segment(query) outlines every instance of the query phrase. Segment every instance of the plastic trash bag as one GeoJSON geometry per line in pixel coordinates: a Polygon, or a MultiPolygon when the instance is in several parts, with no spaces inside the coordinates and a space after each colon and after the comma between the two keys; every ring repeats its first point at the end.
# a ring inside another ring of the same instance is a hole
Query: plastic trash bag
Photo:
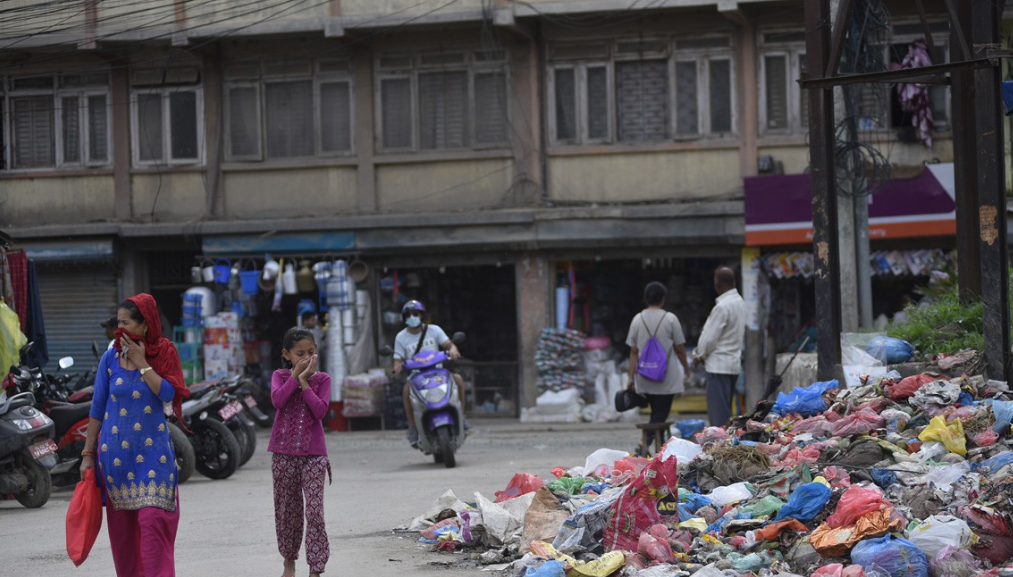
{"type": "Polygon", "coordinates": [[[888,409],[879,414],[884,420],[889,431],[895,432],[899,432],[904,430],[907,424],[911,420],[911,415],[903,411],[895,409],[888,409]]]}
{"type": "Polygon", "coordinates": [[[691,419],[677,422],[676,427],[682,438],[687,439],[691,438],[692,436],[706,427],[706,421],[699,419],[691,419]]]}
{"type": "Polygon", "coordinates": [[[694,459],[702,452],[703,448],[694,442],[683,439],[673,438],[667,442],[663,452],[663,458],[667,458],[675,455],[680,463],[688,463],[694,459]]]}
{"type": "Polygon", "coordinates": [[[528,473],[517,473],[513,477],[504,491],[499,491],[495,492],[495,502],[500,503],[518,496],[536,491],[540,488],[545,486],[544,481],[536,475],[528,473]]]}
{"type": "Polygon", "coordinates": [[[950,452],[963,456],[967,454],[963,427],[961,422],[958,418],[948,424],[942,416],[933,417],[929,425],[919,434],[918,438],[922,441],[939,441],[943,443],[950,452]]]}
{"type": "Polygon", "coordinates": [[[712,500],[707,496],[695,493],[691,493],[686,497],[685,501],[690,511],[695,512],[702,508],[712,504],[712,500]]]}
{"type": "Polygon", "coordinates": [[[994,445],[998,440],[999,434],[991,429],[989,429],[975,434],[973,437],[973,442],[980,447],[985,447],[994,445]]]}
{"type": "Polygon", "coordinates": [[[982,468],[985,468],[989,470],[990,474],[996,474],[1002,469],[1012,464],[1013,464],[1013,451],[1001,453],[974,466],[975,470],[982,468]]]}
{"type": "Polygon", "coordinates": [[[584,468],[585,475],[593,475],[600,478],[607,476],[613,470],[615,462],[620,459],[627,457],[629,452],[603,448],[597,450],[587,457],[585,461],[584,468]]]}
{"type": "Polygon", "coordinates": [[[851,485],[850,475],[846,469],[836,466],[828,466],[823,469],[823,475],[831,484],[831,488],[841,488],[848,489],[851,485]]]}
{"type": "Polygon", "coordinates": [[[873,468],[869,470],[874,482],[881,488],[885,489],[898,482],[898,478],[895,472],[889,469],[879,469],[873,468]]]}
{"type": "Polygon", "coordinates": [[[930,567],[933,577],[973,577],[982,573],[982,567],[980,562],[968,549],[951,546],[946,546],[931,560],[930,567]]]}
{"type": "Polygon", "coordinates": [[[876,569],[884,572],[891,577],[928,577],[928,562],[926,556],[919,548],[909,541],[904,539],[893,539],[889,535],[879,538],[866,540],[857,544],[852,551],[851,557],[852,562],[862,566],[865,570],[876,569]]]}
{"type": "Polygon", "coordinates": [[[865,348],[866,352],[885,364],[897,364],[909,361],[915,355],[915,349],[911,344],[903,340],[884,336],[875,336],[865,348]]]}
{"type": "Polygon", "coordinates": [[[885,419],[871,409],[864,409],[856,413],[849,415],[833,424],[831,434],[835,436],[849,437],[855,435],[863,434],[876,429],[885,427],[885,419]]]}
{"type": "Polygon", "coordinates": [[[850,565],[846,567],[841,564],[832,564],[821,567],[814,572],[811,577],[867,577],[862,567],[858,565],[850,565]]]}
{"type": "Polygon", "coordinates": [[[813,416],[827,410],[821,395],[828,390],[839,387],[837,380],[823,382],[818,382],[806,387],[796,387],[789,393],[779,393],[774,406],[770,412],[782,415],[797,413],[805,417],[813,416]]]}
{"type": "Polygon", "coordinates": [[[932,559],[944,548],[948,546],[957,547],[965,547],[970,544],[972,537],[972,531],[966,522],[961,519],[948,515],[933,515],[909,532],[909,540],[925,553],[927,558],[932,559]]]}
{"type": "Polygon", "coordinates": [[[722,508],[728,504],[747,500],[752,497],[752,493],[749,489],[749,484],[744,482],[740,482],[729,485],[716,488],[707,496],[717,508],[722,508]]]}
{"type": "Polygon", "coordinates": [[[990,402],[993,415],[995,419],[995,423],[992,428],[994,432],[1001,434],[1009,430],[1013,419],[1013,401],[1004,401],[994,400],[990,402]]]}
{"type": "Polygon", "coordinates": [[[883,536],[890,532],[902,530],[906,522],[903,516],[888,508],[881,508],[858,519],[855,525],[837,529],[831,529],[827,523],[823,523],[810,534],[809,541],[815,550],[823,557],[842,557],[848,555],[852,548],[863,539],[883,536]]]}
{"type": "Polygon", "coordinates": [[[661,524],[654,524],[648,531],[641,534],[638,541],[637,552],[652,561],[656,561],[662,563],[673,563],[675,559],[671,546],[668,540],[668,531],[665,525],[661,524]]]}
{"type": "Polygon", "coordinates": [[[677,458],[663,459],[657,454],[634,481],[622,489],[620,496],[610,510],[610,520],[603,533],[603,543],[607,551],[619,550],[632,551],[637,550],[640,534],[647,530],[653,525],[661,522],[661,515],[657,509],[658,500],[670,494],[677,493],[678,487],[677,458]]]}
{"type": "Polygon", "coordinates": [[[826,521],[830,528],[838,528],[855,524],[858,519],[871,512],[878,510],[885,502],[882,493],[877,489],[854,486],[845,491],[838,502],[836,510],[826,521]]]}
{"type": "Polygon", "coordinates": [[[764,497],[757,502],[747,506],[739,508],[742,513],[750,514],[752,518],[768,517],[780,510],[784,506],[784,502],[772,495],[769,495],[764,497]]]}
{"type": "Polygon", "coordinates": [[[775,521],[780,521],[790,517],[805,522],[812,520],[823,508],[830,498],[832,491],[827,485],[817,482],[803,484],[793,492],[786,503],[778,512],[775,521]]]}
{"type": "Polygon", "coordinates": [[[959,480],[970,471],[971,465],[965,461],[949,465],[941,465],[930,468],[923,478],[925,482],[945,490],[950,488],[953,483],[959,480]]]}
{"type": "Polygon", "coordinates": [[[76,485],[66,516],[66,547],[68,555],[75,566],[80,566],[87,558],[96,540],[101,528],[103,512],[101,491],[95,480],[94,468],[86,470],[84,478],[76,485]]]}
{"type": "Polygon", "coordinates": [[[534,567],[528,567],[523,577],[565,577],[566,575],[564,565],[561,561],[551,560],[536,568],[534,567]]]}

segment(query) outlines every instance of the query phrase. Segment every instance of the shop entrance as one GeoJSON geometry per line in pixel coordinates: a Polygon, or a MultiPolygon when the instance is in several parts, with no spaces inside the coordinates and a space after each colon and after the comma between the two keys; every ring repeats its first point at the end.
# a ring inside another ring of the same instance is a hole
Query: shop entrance
{"type": "Polygon", "coordinates": [[[484,266],[448,266],[444,267],[387,269],[379,283],[379,311],[380,327],[379,346],[392,344],[397,333],[404,328],[400,312],[405,302],[414,299],[421,301],[427,309],[427,321],[437,324],[450,335],[458,331],[464,332],[468,340],[460,347],[463,357],[457,367],[466,381],[468,414],[516,417],[518,396],[518,338],[515,273],[512,265],[484,266]]]}

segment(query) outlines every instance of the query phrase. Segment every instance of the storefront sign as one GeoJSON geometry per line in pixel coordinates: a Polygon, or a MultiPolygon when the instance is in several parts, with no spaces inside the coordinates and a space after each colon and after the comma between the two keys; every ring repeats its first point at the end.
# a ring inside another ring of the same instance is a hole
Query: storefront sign
{"type": "MultiPolygon", "coordinates": [[[[870,239],[876,239],[954,235],[956,231],[953,163],[928,165],[917,177],[889,181],[871,197],[869,205],[870,239]]],[[[746,230],[746,245],[756,246],[812,243],[812,196],[810,174],[754,177],[744,179],[746,230]]]]}
{"type": "Polygon", "coordinates": [[[248,235],[204,236],[202,249],[205,255],[230,255],[254,253],[298,253],[347,251],[355,248],[355,234],[346,232],[308,232],[304,233],[281,233],[265,235],[248,235]]]}

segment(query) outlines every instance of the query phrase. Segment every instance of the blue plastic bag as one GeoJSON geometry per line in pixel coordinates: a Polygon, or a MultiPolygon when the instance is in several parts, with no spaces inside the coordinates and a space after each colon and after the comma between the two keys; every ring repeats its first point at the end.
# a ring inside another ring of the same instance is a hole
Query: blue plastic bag
{"type": "Polygon", "coordinates": [[[813,482],[799,486],[790,496],[787,502],[778,512],[774,522],[789,518],[794,518],[803,522],[807,522],[813,519],[824,507],[829,500],[832,493],[831,489],[822,483],[813,482]]]}
{"type": "Polygon", "coordinates": [[[528,567],[523,577],[565,577],[566,573],[565,572],[563,563],[555,560],[551,560],[536,568],[534,567],[528,567]]]}
{"type": "Polygon", "coordinates": [[[913,543],[904,539],[894,539],[888,535],[880,538],[864,540],[858,543],[851,552],[851,559],[853,563],[860,565],[867,570],[874,568],[893,577],[928,577],[928,562],[924,553],[913,543]]]}
{"type": "Polygon", "coordinates": [[[1009,429],[1013,420],[1013,401],[988,400],[991,406],[992,412],[995,418],[995,423],[992,428],[995,432],[1001,434],[1009,429]]]}
{"type": "Polygon", "coordinates": [[[691,419],[677,422],[676,426],[680,434],[683,439],[691,439],[693,435],[705,428],[706,422],[700,419],[691,419]]]}
{"type": "Polygon", "coordinates": [[[972,465],[972,469],[976,471],[981,468],[988,468],[992,474],[993,473],[997,472],[1004,467],[1013,463],[1013,452],[1004,452],[980,463],[972,465]]]}
{"type": "Polygon", "coordinates": [[[886,469],[879,469],[871,468],[870,473],[875,483],[879,486],[884,489],[898,482],[898,479],[896,475],[892,470],[886,469]]]}
{"type": "Polygon", "coordinates": [[[839,385],[837,380],[818,382],[806,387],[796,387],[789,393],[779,393],[775,404],[771,412],[782,415],[797,413],[805,417],[815,416],[825,411],[827,407],[820,396],[828,390],[837,388],[839,385]]]}
{"type": "Polygon", "coordinates": [[[712,504],[712,501],[709,497],[695,493],[691,493],[686,497],[685,501],[690,511],[695,512],[701,508],[712,504]]]}
{"type": "Polygon", "coordinates": [[[878,336],[871,339],[865,350],[870,355],[886,364],[895,364],[907,362],[914,356],[915,351],[913,346],[909,343],[900,339],[883,336],[878,336]]]}

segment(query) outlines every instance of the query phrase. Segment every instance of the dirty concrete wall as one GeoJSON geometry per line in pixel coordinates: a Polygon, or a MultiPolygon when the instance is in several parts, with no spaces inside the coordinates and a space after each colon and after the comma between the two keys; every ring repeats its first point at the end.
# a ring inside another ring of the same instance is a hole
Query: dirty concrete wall
{"type": "Polygon", "coordinates": [[[133,216],[145,219],[152,215],[156,221],[175,221],[199,218],[206,213],[206,189],[203,174],[197,170],[187,172],[165,172],[160,175],[149,173],[132,175],[131,180],[133,216]]]}
{"type": "Polygon", "coordinates": [[[510,191],[513,178],[513,161],[509,158],[483,160],[465,160],[376,166],[377,205],[380,212],[433,211],[449,210],[455,211],[493,207],[502,203],[510,191]]]}
{"type": "Polygon", "coordinates": [[[0,223],[22,226],[29,224],[75,224],[99,221],[113,220],[115,216],[113,178],[111,174],[98,176],[36,177],[24,176],[0,179],[0,223]]]}
{"type": "Polygon", "coordinates": [[[229,218],[268,218],[318,216],[353,213],[356,209],[356,172],[354,167],[332,167],[310,168],[303,167],[289,170],[266,170],[227,172],[224,177],[224,215],[229,218]]]}
{"type": "Polygon", "coordinates": [[[537,253],[519,253],[515,266],[517,301],[517,310],[519,347],[518,351],[519,371],[519,406],[524,408],[533,407],[538,394],[537,383],[537,372],[534,362],[537,343],[541,329],[550,325],[549,314],[550,290],[550,271],[547,259],[537,253]]]}

